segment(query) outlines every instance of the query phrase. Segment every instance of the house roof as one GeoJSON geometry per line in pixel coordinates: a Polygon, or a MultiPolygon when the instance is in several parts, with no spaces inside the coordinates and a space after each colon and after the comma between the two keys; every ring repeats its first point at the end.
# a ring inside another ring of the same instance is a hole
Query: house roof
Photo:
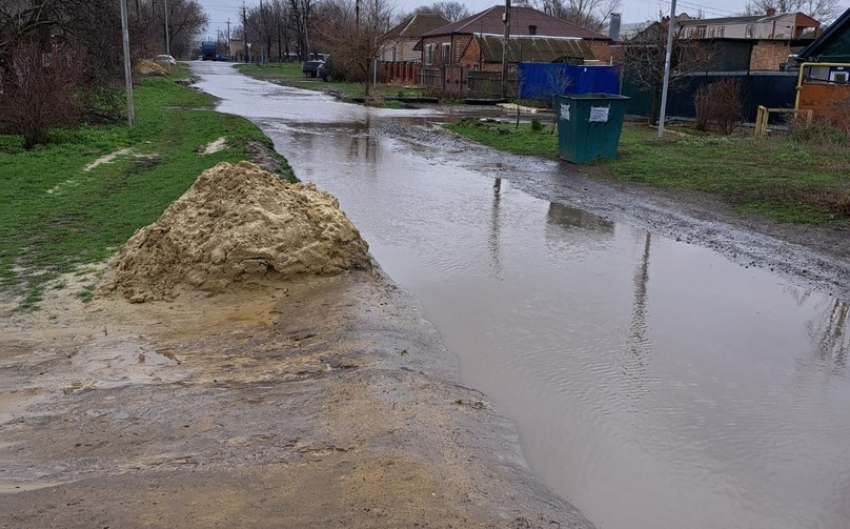
{"type": "Polygon", "coordinates": [[[808,20],[815,25],[819,25],[818,21],[800,12],[788,12],[769,16],[765,14],[740,16],[705,19],[697,18],[677,19],[677,25],[688,26],[718,25],[735,24],[777,21],[790,16],[796,18],[800,16],[808,20]]]}
{"type": "Polygon", "coordinates": [[[401,23],[390,29],[387,33],[382,36],[382,39],[403,38],[421,38],[423,34],[446,25],[451,22],[440,14],[416,14],[407,18],[401,23]]]}
{"type": "MultiPolygon", "coordinates": [[[[516,36],[509,39],[508,50],[508,62],[512,63],[523,62],[550,62],[595,60],[595,56],[589,47],[586,41],[578,38],[566,38],[531,36],[516,36]]],[[[486,35],[476,36],[481,52],[481,57],[484,62],[502,62],[503,36],[486,35]]]]}
{"type": "Polygon", "coordinates": [[[797,55],[798,61],[817,62],[845,62],[850,63],[850,9],[848,9],[817,38],[797,55]]]}
{"type": "MultiPolygon", "coordinates": [[[[536,35],[548,37],[568,37],[592,40],[610,40],[605,36],[573,23],[550,16],[542,12],[526,6],[513,6],[510,13],[510,36],[529,35],[529,26],[536,26],[536,35]]],[[[425,33],[422,37],[440,36],[454,34],[504,34],[504,25],[502,17],[505,7],[497,5],[486,10],[456,22],[444,26],[425,33]]]]}

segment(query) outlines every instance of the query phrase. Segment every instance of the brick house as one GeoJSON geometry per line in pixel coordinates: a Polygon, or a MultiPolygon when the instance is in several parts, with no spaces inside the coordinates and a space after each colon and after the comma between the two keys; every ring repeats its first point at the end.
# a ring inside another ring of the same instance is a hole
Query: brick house
{"type": "MultiPolygon", "coordinates": [[[[584,63],[598,60],[597,54],[607,60],[607,50],[610,38],[564,20],[558,19],[526,6],[511,7],[508,52],[508,62],[515,66],[519,61],[536,62],[567,62],[584,63]]],[[[425,33],[417,47],[420,51],[423,66],[435,68],[448,67],[459,67],[476,71],[501,72],[504,6],[494,6],[482,12],[425,33]]]]}
{"type": "MultiPolygon", "coordinates": [[[[716,58],[710,69],[714,71],[778,71],[784,69],[790,55],[801,50],[815,39],[820,31],[821,23],[801,13],[786,13],[777,15],[771,8],[765,15],[731,17],[708,19],[694,19],[685,14],[678,15],[676,24],[678,38],[690,42],[692,46],[703,46],[713,52],[716,58]]],[[[655,22],[632,39],[639,39],[641,34],[656,31],[661,28],[666,32],[667,17],[661,23],[655,22]]]]}
{"type": "MultiPolygon", "coordinates": [[[[717,42],[738,43],[734,46],[750,56],[745,69],[759,71],[778,71],[787,61],[789,56],[814,40],[820,31],[820,22],[800,12],[776,14],[775,9],[768,9],[764,15],[745,16],[705,19],[679,19],[682,38],[717,42]]],[[[729,53],[730,46],[726,46],[722,53],[729,53]]]]}
{"type": "Polygon", "coordinates": [[[420,62],[422,56],[420,52],[415,49],[424,34],[443,26],[450,24],[449,20],[438,14],[416,14],[407,18],[400,24],[392,28],[381,37],[379,60],[386,62],[420,62]]]}

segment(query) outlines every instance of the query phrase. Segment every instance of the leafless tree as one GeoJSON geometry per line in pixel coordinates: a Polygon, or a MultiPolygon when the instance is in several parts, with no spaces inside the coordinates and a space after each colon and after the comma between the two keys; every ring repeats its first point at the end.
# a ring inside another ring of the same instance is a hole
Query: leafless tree
{"type": "Polygon", "coordinates": [[[440,15],[452,22],[464,19],[470,16],[469,10],[465,5],[455,1],[439,1],[432,4],[418,7],[414,10],[412,14],[435,14],[440,15]]]}
{"type": "MultiPolygon", "coordinates": [[[[642,89],[649,91],[652,97],[650,120],[652,125],[657,124],[663,80],[668,28],[667,23],[656,23],[624,42],[624,75],[642,89]]],[[[716,59],[716,54],[713,43],[682,37],[681,29],[674,39],[671,57],[671,68],[669,80],[669,89],[673,91],[681,89],[686,75],[709,69],[716,59]]]]}
{"type": "Polygon", "coordinates": [[[594,31],[601,31],[606,25],[612,13],[617,11],[621,4],[620,0],[535,0],[534,5],[543,12],[557,18],[569,21],[594,31]]]}
{"type": "Polygon", "coordinates": [[[320,27],[322,39],[329,43],[334,69],[351,68],[348,77],[355,77],[364,82],[364,90],[367,96],[370,92],[372,68],[379,55],[381,42],[380,37],[389,29],[393,14],[387,0],[337,0],[326,3],[320,27]]]}
{"type": "Polygon", "coordinates": [[[310,34],[313,10],[313,0],[289,0],[290,4],[290,11],[295,30],[297,47],[300,59],[304,62],[310,58],[310,34]]]}
{"type": "Polygon", "coordinates": [[[840,0],[749,0],[746,6],[746,13],[752,15],[762,14],[766,13],[768,9],[773,9],[778,13],[792,13],[801,12],[823,23],[830,23],[842,13],[843,8],[840,4],[840,0]]]}

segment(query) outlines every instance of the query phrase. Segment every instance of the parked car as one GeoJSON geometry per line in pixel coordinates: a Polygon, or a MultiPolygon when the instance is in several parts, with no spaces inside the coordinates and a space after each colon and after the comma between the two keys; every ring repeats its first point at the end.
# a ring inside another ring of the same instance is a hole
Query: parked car
{"type": "Polygon", "coordinates": [[[161,64],[170,65],[176,65],[177,63],[175,59],[169,55],[164,54],[158,55],[154,58],[154,61],[161,64]]]}
{"type": "Polygon", "coordinates": [[[323,60],[311,60],[305,61],[302,65],[302,71],[307,77],[314,78],[318,77],[318,71],[320,66],[325,64],[323,60]]]}
{"type": "Polygon", "coordinates": [[[335,67],[333,62],[328,56],[324,63],[320,67],[317,73],[319,78],[326,82],[342,81],[346,81],[346,76],[335,67]]]}

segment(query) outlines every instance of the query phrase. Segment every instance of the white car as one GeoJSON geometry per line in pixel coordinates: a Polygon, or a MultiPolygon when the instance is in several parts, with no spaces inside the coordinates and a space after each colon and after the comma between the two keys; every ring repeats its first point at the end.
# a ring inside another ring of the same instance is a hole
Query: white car
{"type": "Polygon", "coordinates": [[[155,57],[154,61],[158,63],[172,65],[176,65],[176,61],[171,55],[162,54],[155,57]]]}

